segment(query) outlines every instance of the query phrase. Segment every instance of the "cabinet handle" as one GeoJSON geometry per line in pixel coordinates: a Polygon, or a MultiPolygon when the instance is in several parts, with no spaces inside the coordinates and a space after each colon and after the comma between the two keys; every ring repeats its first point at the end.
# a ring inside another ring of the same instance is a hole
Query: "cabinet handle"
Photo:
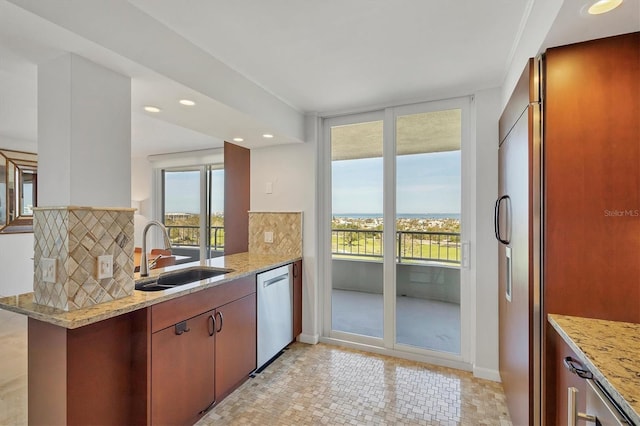
{"type": "Polygon", "coordinates": [[[218,333],[222,331],[223,325],[223,315],[221,311],[219,311],[218,310],[217,315],[219,315],[219,328],[215,331],[218,333]]]}
{"type": "Polygon", "coordinates": [[[574,387],[569,387],[568,390],[567,422],[568,426],[577,426],[578,419],[586,420],[584,421],[589,422],[596,422],[596,417],[585,413],[578,412],[576,401],[576,397],[578,392],[578,389],[574,387]]]}
{"type": "Polygon", "coordinates": [[[578,361],[569,356],[568,356],[563,359],[563,362],[566,368],[573,373],[584,379],[593,379],[592,373],[584,368],[578,361]]]}
{"type": "Polygon", "coordinates": [[[295,263],[293,263],[293,274],[294,278],[297,278],[298,274],[297,269],[297,264],[295,263]]]}
{"type": "Polygon", "coordinates": [[[188,332],[191,330],[188,328],[187,321],[185,320],[175,325],[175,334],[177,335],[181,335],[186,332],[188,332]]]}
{"type": "MultiPolygon", "coordinates": [[[[507,200],[507,202],[510,202],[510,197],[507,195],[502,195],[496,202],[494,208],[494,233],[497,240],[502,243],[506,245],[510,244],[510,239],[503,239],[501,235],[500,224],[500,206],[503,200],[507,200]]],[[[509,208],[509,204],[507,204],[507,208],[509,208]]],[[[509,216],[506,217],[509,218],[509,216]]]]}
{"type": "Polygon", "coordinates": [[[213,315],[209,315],[208,320],[208,332],[209,336],[213,336],[215,332],[215,319],[213,315]]]}

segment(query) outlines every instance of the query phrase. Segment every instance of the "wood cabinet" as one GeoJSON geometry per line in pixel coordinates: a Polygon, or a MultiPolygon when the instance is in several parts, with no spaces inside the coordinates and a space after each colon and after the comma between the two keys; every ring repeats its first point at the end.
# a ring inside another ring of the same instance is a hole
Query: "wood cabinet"
{"type": "Polygon", "coordinates": [[[299,260],[293,263],[293,333],[294,341],[302,332],[302,268],[302,260],[299,260]]]}
{"type": "Polygon", "coordinates": [[[544,301],[545,314],[550,313],[640,323],[640,124],[640,32],[547,50],[546,54],[545,147],[544,152],[545,188],[544,301]]]}
{"type": "Polygon", "coordinates": [[[250,275],[212,288],[155,305],[151,309],[152,336],[151,341],[151,424],[191,425],[195,423],[207,410],[242,383],[256,367],[256,292],[255,275],[250,275]]]}
{"type": "MultiPolygon", "coordinates": [[[[256,274],[251,274],[232,281],[75,329],[69,329],[32,318],[28,319],[29,405],[29,424],[87,424],[120,425],[126,424],[153,425],[160,424],[193,425],[212,404],[218,403],[247,379],[256,367],[257,309],[256,274]]],[[[294,326],[294,334],[298,335],[302,328],[302,261],[294,263],[294,326]]]]}
{"type": "Polygon", "coordinates": [[[214,357],[215,337],[214,328],[214,311],[209,311],[183,321],[177,324],[156,332],[152,334],[151,393],[151,417],[153,424],[191,425],[197,421],[208,407],[215,401],[214,386],[214,357]]]}
{"type": "Polygon", "coordinates": [[[256,294],[254,293],[240,299],[217,308],[215,313],[216,323],[215,339],[216,343],[215,352],[215,390],[216,400],[220,401],[244,381],[252,371],[256,370],[256,294]]]}
{"type": "Polygon", "coordinates": [[[564,360],[568,357],[577,361],[577,356],[552,326],[547,323],[547,367],[546,400],[545,412],[547,425],[558,425],[567,424],[568,416],[568,388],[575,387],[578,391],[576,402],[577,408],[579,412],[586,412],[586,399],[585,395],[587,386],[586,381],[570,371],[565,367],[564,360]]]}

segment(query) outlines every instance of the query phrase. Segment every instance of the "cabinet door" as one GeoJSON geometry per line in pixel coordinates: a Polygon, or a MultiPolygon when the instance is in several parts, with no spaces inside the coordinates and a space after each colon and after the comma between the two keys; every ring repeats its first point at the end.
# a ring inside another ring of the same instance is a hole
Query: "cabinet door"
{"type": "Polygon", "coordinates": [[[293,335],[294,339],[302,333],[302,259],[293,263],[293,335]]]}
{"type": "Polygon", "coordinates": [[[574,352],[551,325],[547,323],[547,347],[546,352],[547,356],[546,361],[547,361],[545,389],[545,405],[544,410],[546,414],[546,424],[553,425],[568,424],[568,388],[575,387],[578,391],[576,403],[579,412],[586,412],[586,394],[587,386],[586,382],[575,374],[569,371],[565,366],[564,359],[569,357],[577,361],[577,357],[574,352]]]}
{"type": "Polygon", "coordinates": [[[215,311],[210,311],[189,319],[184,322],[157,332],[152,335],[152,345],[151,420],[153,424],[192,425],[200,418],[201,414],[214,400],[214,353],[215,345],[213,317],[215,311]]]}
{"type": "Polygon", "coordinates": [[[216,320],[215,379],[216,398],[218,402],[245,380],[256,367],[256,294],[254,293],[222,306],[216,310],[216,320]]]}

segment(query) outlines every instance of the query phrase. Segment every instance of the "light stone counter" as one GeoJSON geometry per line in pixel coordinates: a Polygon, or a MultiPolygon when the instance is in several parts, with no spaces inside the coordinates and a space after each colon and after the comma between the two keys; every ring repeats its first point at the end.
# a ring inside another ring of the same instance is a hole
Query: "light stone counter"
{"type": "Polygon", "coordinates": [[[640,324],[575,317],[550,314],[548,318],[549,322],[576,354],[580,360],[593,375],[595,380],[600,383],[608,394],[634,423],[640,425],[640,324]]]}
{"type": "MultiPolygon", "coordinates": [[[[151,278],[165,272],[174,271],[194,266],[209,266],[228,269],[233,269],[230,273],[163,291],[149,292],[135,291],[132,295],[117,300],[99,304],[89,307],[68,312],[33,303],[33,292],[14,296],[0,298],[0,308],[26,315],[32,318],[70,329],[77,328],[140,309],[162,302],[202,290],[239,278],[264,271],[299,260],[301,258],[284,255],[267,255],[251,253],[241,253],[198,262],[194,262],[151,270],[151,278]]],[[[134,278],[141,281],[138,273],[134,278]]]]}

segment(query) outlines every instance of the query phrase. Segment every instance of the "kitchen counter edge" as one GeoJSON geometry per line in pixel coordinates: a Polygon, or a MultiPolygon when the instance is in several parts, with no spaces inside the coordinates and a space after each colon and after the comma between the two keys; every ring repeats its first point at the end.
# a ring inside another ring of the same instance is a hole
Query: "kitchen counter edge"
{"type": "Polygon", "coordinates": [[[640,324],[549,314],[548,321],[573,351],[588,370],[592,372],[594,378],[634,424],[640,425],[640,345],[640,324]]]}
{"type": "MultiPolygon", "coordinates": [[[[283,255],[266,255],[250,253],[237,254],[209,259],[203,262],[197,261],[151,271],[151,278],[165,272],[169,272],[196,266],[208,266],[234,270],[227,274],[167,290],[155,292],[145,292],[134,290],[132,295],[119,299],[68,312],[58,309],[33,303],[33,292],[0,298],[0,308],[28,316],[28,317],[69,329],[73,329],[95,323],[193,293],[253,274],[265,271],[300,260],[301,256],[283,255]]],[[[134,281],[148,280],[150,278],[142,278],[136,273],[134,281]]]]}

